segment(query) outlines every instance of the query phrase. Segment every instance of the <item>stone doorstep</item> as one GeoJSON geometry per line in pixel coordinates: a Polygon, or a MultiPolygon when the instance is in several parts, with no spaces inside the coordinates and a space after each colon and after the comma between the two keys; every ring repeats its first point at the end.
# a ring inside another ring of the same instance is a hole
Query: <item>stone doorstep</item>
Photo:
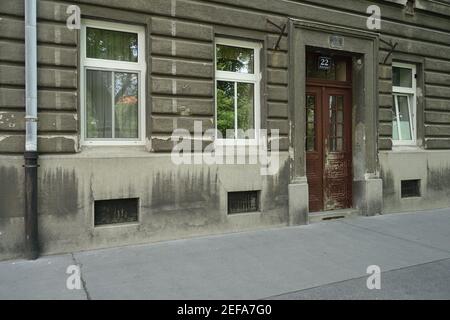
{"type": "Polygon", "coordinates": [[[359,216],[361,215],[360,210],[356,209],[343,209],[339,210],[329,211],[323,212],[309,213],[309,223],[311,224],[341,219],[345,219],[359,216]]]}

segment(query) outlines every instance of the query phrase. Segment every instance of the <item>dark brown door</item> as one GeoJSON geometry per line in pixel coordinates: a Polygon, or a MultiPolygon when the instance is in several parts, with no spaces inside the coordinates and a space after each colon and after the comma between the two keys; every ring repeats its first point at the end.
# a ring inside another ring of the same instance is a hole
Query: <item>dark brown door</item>
{"type": "Polygon", "coordinates": [[[310,199],[310,212],[316,212],[348,208],[352,207],[352,143],[351,139],[352,125],[351,89],[336,88],[321,86],[311,86],[307,88],[306,106],[307,118],[306,151],[307,175],[308,179],[310,199]]]}

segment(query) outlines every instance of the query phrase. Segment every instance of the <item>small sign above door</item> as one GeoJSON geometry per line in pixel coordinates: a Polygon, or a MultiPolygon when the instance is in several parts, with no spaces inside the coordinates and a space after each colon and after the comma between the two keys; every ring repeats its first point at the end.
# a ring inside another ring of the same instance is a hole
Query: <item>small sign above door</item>
{"type": "Polygon", "coordinates": [[[319,56],[318,63],[318,70],[328,71],[331,70],[333,61],[331,57],[323,56],[319,56]]]}
{"type": "Polygon", "coordinates": [[[341,51],[344,47],[344,38],[340,36],[334,35],[333,35],[329,37],[329,42],[330,48],[336,49],[340,49],[341,51]]]}

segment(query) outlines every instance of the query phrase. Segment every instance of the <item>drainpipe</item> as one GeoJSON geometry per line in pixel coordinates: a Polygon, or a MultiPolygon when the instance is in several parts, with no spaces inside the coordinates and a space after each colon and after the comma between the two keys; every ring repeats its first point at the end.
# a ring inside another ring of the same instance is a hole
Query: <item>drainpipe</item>
{"type": "Polygon", "coordinates": [[[37,15],[37,0],[25,0],[25,53],[26,93],[26,138],[24,158],[25,158],[25,257],[30,260],[35,260],[39,257],[38,234],[37,193],[38,150],[37,145],[37,80],[37,29],[36,25],[37,15]]]}

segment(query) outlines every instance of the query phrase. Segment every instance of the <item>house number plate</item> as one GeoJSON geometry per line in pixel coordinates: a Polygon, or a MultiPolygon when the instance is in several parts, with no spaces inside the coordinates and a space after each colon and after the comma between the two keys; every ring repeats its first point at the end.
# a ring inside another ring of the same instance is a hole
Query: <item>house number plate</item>
{"type": "Polygon", "coordinates": [[[318,68],[319,70],[328,71],[331,69],[332,65],[332,57],[320,56],[318,62],[318,68]]]}

